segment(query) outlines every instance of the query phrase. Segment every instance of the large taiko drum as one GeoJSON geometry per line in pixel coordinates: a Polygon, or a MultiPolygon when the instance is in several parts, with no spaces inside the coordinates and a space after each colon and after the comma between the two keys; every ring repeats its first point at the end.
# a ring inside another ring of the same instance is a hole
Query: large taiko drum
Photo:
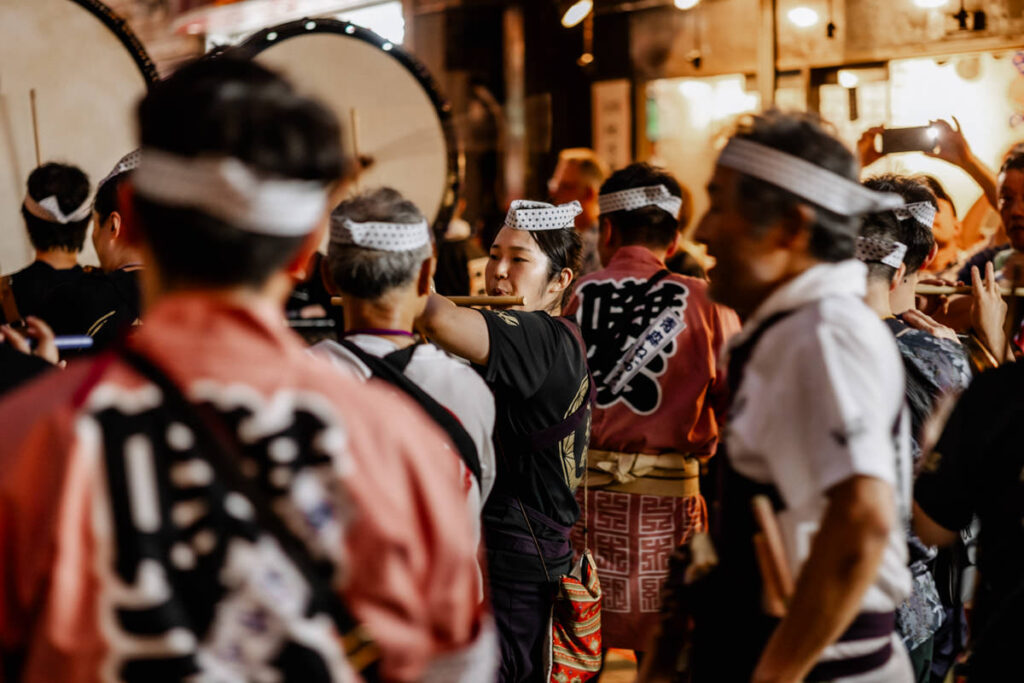
{"type": "Polygon", "coordinates": [[[389,186],[395,188],[418,206],[436,229],[445,229],[451,217],[461,184],[462,160],[449,107],[427,69],[414,56],[369,30],[348,22],[326,19],[305,19],[266,29],[246,39],[236,50],[285,75],[298,89],[319,99],[334,109],[342,128],[342,142],[345,150],[373,161],[360,175],[352,190],[389,186]]]}
{"type": "Polygon", "coordinates": [[[158,74],[141,44],[122,19],[97,0],[0,0],[0,271],[8,273],[30,263],[32,255],[20,212],[28,175],[37,164],[37,148],[40,161],[61,161],[82,167],[93,185],[107,174],[120,157],[135,148],[135,105],[158,74]]]}

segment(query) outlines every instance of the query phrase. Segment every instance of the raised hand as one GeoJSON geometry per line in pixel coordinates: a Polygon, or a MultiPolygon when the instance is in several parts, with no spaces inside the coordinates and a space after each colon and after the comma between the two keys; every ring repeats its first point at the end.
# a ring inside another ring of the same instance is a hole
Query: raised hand
{"type": "Polygon", "coordinates": [[[862,168],[866,167],[883,156],[883,154],[877,151],[875,144],[877,136],[884,130],[884,126],[875,126],[866,130],[857,142],[857,151],[859,160],[862,168]]]}
{"type": "Polygon", "coordinates": [[[26,329],[24,334],[7,325],[0,326],[0,338],[21,353],[28,355],[34,355],[56,366],[60,361],[54,332],[47,323],[40,319],[29,315],[26,319],[26,329]],[[29,341],[31,337],[36,343],[35,349],[31,348],[29,341]]]}
{"type": "Polygon", "coordinates": [[[983,280],[977,266],[972,266],[972,305],[970,313],[971,324],[975,334],[979,339],[997,359],[1003,360],[1006,350],[1005,321],[1008,307],[996,278],[992,262],[988,262],[983,280]]]}

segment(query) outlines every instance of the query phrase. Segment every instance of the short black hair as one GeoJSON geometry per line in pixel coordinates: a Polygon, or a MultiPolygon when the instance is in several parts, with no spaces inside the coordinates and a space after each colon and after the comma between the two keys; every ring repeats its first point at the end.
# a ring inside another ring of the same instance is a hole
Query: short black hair
{"type": "Polygon", "coordinates": [[[93,203],[93,209],[98,216],[98,224],[95,228],[99,228],[102,223],[106,221],[113,212],[119,210],[118,201],[118,190],[122,183],[131,176],[131,171],[124,171],[108,178],[97,189],[93,203]]]}
{"type": "MultiPolygon", "coordinates": [[[[89,180],[87,175],[76,166],[61,163],[49,162],[33,170],[29,176],[27,184],[27,192],[36,202],[55,195],[59,207],[63,213],[70,214],[79,208],[89,197],[89,180]]],[[[78,252],[82,250],[91,215],[79,221],[62,224],[47,221],[31,214],[23,205],[21,211],[32,246],[39,251],[47,251],[59,249],[71,252],[78,252]]]]}
{"type": "MultiPolygon", "coordinates": [[[[878,241],[889,244],[902,241],[902,230],[899,222],[892,211],[885,211],[864,216],[859,237],[878,241]]],[[[878,261],[866,261],[869,279],[882,281],[890,284],[898,269],[878,261]]]]}
{"type": "MultiPolygon", "coordinates": [[[[859,165],[854,155],[828,128],[826,123],[814,113],[786,113],[773,109],[759,115],[751,115],[741,119],[734,137],[749,140],[805,160],[854,182],[858,182],[859,165]]],[[[737,187],[741,212],[746,219],[757,225],[767,225],[773,223],[796,205],[807,205],[815,211],[815,218],[811,228],[809,251],[814,258],[827,262],[836,262],[850,258],[854,255],[855,239],[860,223],[858,218],[838,215],[775,185],[741,173],[737,187]]]]}
{"type": "Polygon", "coordinates": [[[1008,151],[1004,158],[999,171],[1000,175],[1010,170],[1024,170],[1024,143],[1017,143],[1008,151]]]}
{"type": "Polygon", "coordinates": [[[923,174],[912,177],[913,179],[926,185],[932,192],[935,196],[937,200],[943,200],[951,205],[955,217],[956,215],[956,208],[952,199],[940,181],[932,175],[923,174]]]}
{"type": "MultiPolygon", "coordinates": [[[[286,80],[261,65],[226,53],[193,61],[151,88],[138,107],[141,143],[144,148],[156,148],[182,157],[227,156],[239,159],[258,172],[290,179],[322,181],[325,186],[342,176],[345,167],[337,119],[324,105],[298,94],[286,80]]],[[[136,195],[135,201],[145,238],[163,275],[170,280],[210,286],[259,285],[292,258],[307,236],[283,237],[255,234],[193,209],[168,207],[136,195]]]]}
{"type": "MultiPolygon", "coordinates": [[[[934,237],[931,226],[927,226],[912,218],[898,220],[899,232],[896,240],[908,246],[904,261],[908,275],[915,273],[921,268],[934,245],[934,237]]],[[[925,202],[938,209],[936,197],[925,183],[915,178],[893,174],[885,174],[869,178],[863,183],[865,187],[880,192],[898,193],[907,204],[925,202]]]]}
{"type": "MultiPolygon", "coordinates": [[[[606,214],[602,214],[602,218],[607,218],[619,235],[623,245],[645,245],[661,247],[676,243],[679,227],[678,217],[656,206],[649,206],[629,211],[614,211],[606,214]]],[[[677,180],[667,171],[644,162],[638,162],[614,172],[601,186],[600,194],[607,194],[633,188],[663,185],[671,195],[682,198],[683,193],[677,180]]]]}

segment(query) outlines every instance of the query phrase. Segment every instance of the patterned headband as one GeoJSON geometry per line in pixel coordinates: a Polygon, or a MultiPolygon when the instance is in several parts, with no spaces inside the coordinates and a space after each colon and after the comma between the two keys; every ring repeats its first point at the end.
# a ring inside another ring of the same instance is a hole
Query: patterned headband
{"type": "Polygon", "coordinates": [[[898,194],[875,192],[853,181],[805,160],[781,151],[746,139],[733,137],[724,148],[718,160],[718,165],[736,170],[786,190],[811,203],[839,215],[851,217],[904,207],[904,201],[898,194]]]}
{"type": "Polygon", "coordinates": [[[561,229],[574,227],[574,218],[583,211],[579,202],[575,201],[557,206],[543,202],[524,200],[513,200],[505,219],[504,226],[520,230],[535,231],[561,229]]]}
{"type": "Polygon", "coordinates": [[[869,237],[859,236],[856,241],[855,258],[863,262],[878,262],[896,269],[902,264],[907,250],[907,245],[896,241],[892,241],[869,237]]]}
{"type": "Polygon", "coordinates": [[[618,211],[630,211],[649,206],[657,206],[677,218],[683,202],[681,198],[672,195],[664,185],[659,185],[631,188],[598,196],[599,208],[601,215],[618,211]]]}
{"type": "Polygon", "coordinates": [[[937,212],[935,207],[930,203],[925,201],[906,204],[904,207],[895,209],[893,211],[898,220],[904,220],[912,218],[930,229],[934,228],[934,222],[937,212]]]}
{"type": "Polygon", "coordinates": [[[35,217],[48,222],[64,225],[84,220],[91,215],[92,207],[91,197],[87,197],[79,207],[69,214],[64,214],[60,208],[57,197],[52,195],[38,201],[34,200],[31,195],[26,194],[23,205],[28,212],[35,217]]]}
{"type": "Polygon", "coordinates": [[[425,219],[415,223],[367,222],[362,223],[353,221],[345,217],[332,217],[330,243],[343,246],[349,245],[390,252],[402,252],[411,251],[430,244],[429,226],[425,219]]]}
{"type": "Polygon", "coordinates": [[[110,180],[115,177],[124,173],[135,170],[138,167],[141,160],[141,154],[140,150],[136,149],[123,156],[115,165],[111,171],[97,184],[97,191],[110,180]]]}

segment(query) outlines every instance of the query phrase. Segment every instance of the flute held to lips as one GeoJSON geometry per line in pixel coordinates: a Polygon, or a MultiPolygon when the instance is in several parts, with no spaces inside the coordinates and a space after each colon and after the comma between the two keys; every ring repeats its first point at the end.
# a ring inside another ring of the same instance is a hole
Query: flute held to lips
{"type": "MultiPolygon", "coordinates": [[[[920,284],[915,287],[915,293],[921,295],[942,295],[971,294],[972,290],[972,286],[948,286],[940,285],[920,284]]],[[[1024,287],[1019,287],[1012,291],[1006,287],[1001,291],[1004,297],[1014,296],[1019,297],[1024,297],[1024,287]]]]}
{"type": "MultiPolygon", "coordinates": [[[[445,297],[458,306],[483,306],[500,307],[517,306],[525,304],[523,296],[455,296],[445,297]]],[[[343,297],[332,297],[331,301],[332,305],[343,305],[343,297]]]]}

